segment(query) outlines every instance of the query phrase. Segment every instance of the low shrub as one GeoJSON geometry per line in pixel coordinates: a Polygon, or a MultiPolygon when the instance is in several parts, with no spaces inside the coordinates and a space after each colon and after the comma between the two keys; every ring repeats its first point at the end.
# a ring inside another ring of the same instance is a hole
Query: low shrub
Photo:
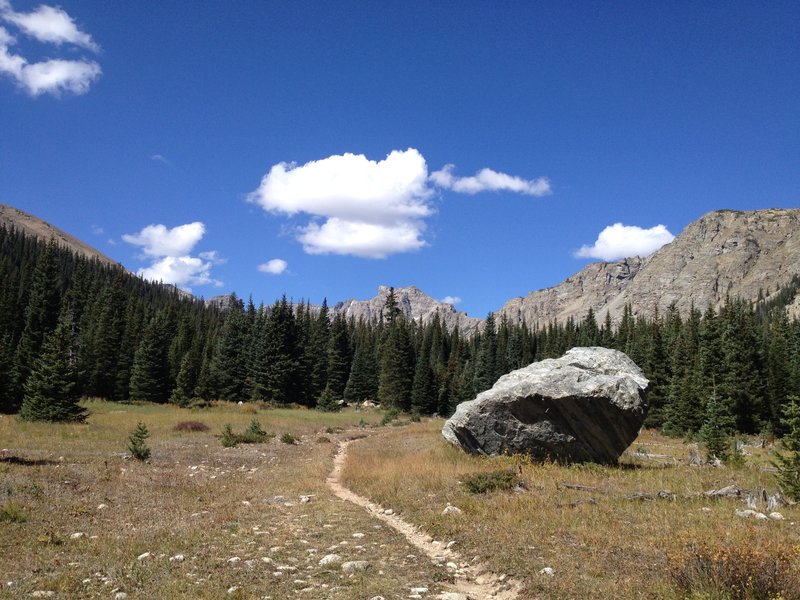
{"type": "Polygon", "coordinates": [[[297,438],[293,435],[292,434],[287,432],[282,435],[280,439],[281,442],[292,445],[297,443],[297,438]]]}
{"type": "Polygon", "coordinates": [[[236,446],[240,443],[263,443],[269,441],[274,435],[263,430],[258,420],[254,418],[243,433],[238,434],[233,431],[230,424],[226,424],[223,429],[221,436],[222,445],[227,448],[236,446]]]}
{"type": "Polygon", "coordinates": [[[209,426],[202,422],[198,421],[181,421],[176,424],[173,428],[174,431],[181,432],[205,432],[210,430],[209,426]]]}
{"type": "Polygon", "coordinates": [[[18,504],[14,502],[8,502],[8,503],[0,507],[0,523],[24,523],[27,519],[27,515],[22,507],[18,504]]]}
{"type": "Polygon", "coordinates": [[[331,443],[331,439],[329,437],[325,436],[321,436],[316,439],[317,443],[331,443]]]}
{"type": "Polygon", "coordinates": [[[382,426],[385,426],[398,419],[399,413],[398,409],[394,408],[390,408],[383,416],[381,423],[382,426]]]}
{"type": "Polygon", "coordinates": [[[679,590],[688,597],[697,597],[732,600],[752,600],[769,599],[800,600],[800,574],[798,570],[799,547],[774,544],[766,544],[759,547],[730,546],[717,543],[698,543],[686,547],[676,555],[668,556],[671,576],[679,590]]]}
{"type": "Polygon", "coordinates": [[[495,471],[477,473],[466,476],[462,479],[462,484],[468,492],[475,494],[485,493],[500,490],[509,490],[515,487],[519,482],[519,478],[517,474],[514,470],[504,469],[495,471]]]}

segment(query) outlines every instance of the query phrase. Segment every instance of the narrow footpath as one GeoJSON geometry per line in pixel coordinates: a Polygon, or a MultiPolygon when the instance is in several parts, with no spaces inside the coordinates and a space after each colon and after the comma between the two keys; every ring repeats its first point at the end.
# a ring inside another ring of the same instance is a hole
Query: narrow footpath
{"type": "Polygon", "coordinates": [[[326,481],[328,487],[339,498],[366,509],[372,516],[382,521],[403,535],[409,543],[425,554],[433,561],[447,566],[454,576],[454,583],[443,585],[447,590],[438,596],[442,600],[515,600],[519,597],[520,583],[505,576],[490,572],[485,565],[468,563],[457,551],[441,542],[435,541],[428,535],[396,514],[386,511],[380,506],[357,494],[343,485],[341,479],[342,470],[347,459],[347,448],[354,440],[340,441],[332,470],[326,481]]]}

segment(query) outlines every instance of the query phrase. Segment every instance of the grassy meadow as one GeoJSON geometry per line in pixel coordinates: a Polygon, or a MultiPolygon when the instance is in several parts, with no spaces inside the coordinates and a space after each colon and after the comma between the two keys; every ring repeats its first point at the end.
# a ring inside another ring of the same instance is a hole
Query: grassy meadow
{"type": "Polygon", "coordinates": [[[800,507],[780,506],[784,521],[736,517],[734,510],[747,508],[740,499],[710,499],[698,494],[730,485],[773,493],[777,488],[769,466],[769,450],[748,446],[744,465],[736,469],[688,466],[689,444],[647,431],[630,447],[650,457],[626,453],[620,466],[534,464],[519,457],[480,458],[466,455],[442,441],[440,419],[381,428],[382,411],[344,411],[339,413],[219,404],[203,410],[89,401],[89,421],[84,425],[25,423],[4,415],[0,424],[0,597],[29,597],[36,592],[53,592],[55,598],[330,598],[334,599],[407,598],[412,587],[429,586],[431,599],[450,575],[407,543],[405,539],[357,507],[334,497],[325,486],[338,440],[366,436],[350,445],[343,482],[356,492],[402,515],[438,540],[452,541],[465,561],[479,560],[524,583],[523,598],[799,598],[800,507]],[[526,490],[472,493],[462,484],[473,475],[511,469],[526,485],[526,490]],[[243,432],[254,417],[271,436],[267,442],[224,448],[219,437],[225,424],[243,432]],[[148,426],[151,461],[144,463],[127,457],[128,437],[140,421],[148,426]],[[347,573],[338,565],[320,565],[321,558],[335,552],[345,561],[368,560],[368,570],[347,573]],[[669,490],[675,498],[629,499],[631,495],[669,490]],[[181,431],[175,426],[190,421],[207,425],[208,431],[181,431]],[[461,508],[462,514],[442,515],[448,503],[461,508]],[[298,443],[283,443],[289,433],[298,443]],[[553,575],[539,573],[550,566],[553,575]]]}

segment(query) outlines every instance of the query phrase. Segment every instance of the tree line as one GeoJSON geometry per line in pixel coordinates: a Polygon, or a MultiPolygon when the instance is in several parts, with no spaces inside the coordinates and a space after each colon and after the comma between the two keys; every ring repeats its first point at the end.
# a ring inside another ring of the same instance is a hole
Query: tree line
{"type": "Polygon", "coordinates": [[[35,409],[30,418],[50,418],[55,393],[65,401],[60,409],[81,416],[73,401],[80,397],[100,397],[120,401],[172,402],[183,407],[217,399],[336,409],[340,404],[370,401],[389,407],[426,414],[449,415],[459,403],[492,386],[500,375],[540,359],[560,356],[573,346],[599,345],[624,351],[641,367],[650,381],[648,425],[678,436],[699,432],[710,410],[724,412],[741,432],[779,430],[781,410],[791,396],[800,395],[800,323],[787,319],[785,308],[795,297],[798,281],[754,303],[730,298],[721,309],[693,310],[683,318],[673,306],[662,315],[634,316],[629,306],[615,326],[607,314],[600,324],[591,310],[583,320],[535,326],[516,324],[489,314],[481,331],[470,336],[446,328],[437,315],[425,325],[406,320],[391,289],[382,316],[371,321],[349,319],[327,308],[281,298],[268,306],[231,297],[225,308],[186,295],[169,286],[149,283],[123,269],[66,250],[52,241],[46,244],[13,228],[0,229],[0,411],[10,413],[35,409]]]}

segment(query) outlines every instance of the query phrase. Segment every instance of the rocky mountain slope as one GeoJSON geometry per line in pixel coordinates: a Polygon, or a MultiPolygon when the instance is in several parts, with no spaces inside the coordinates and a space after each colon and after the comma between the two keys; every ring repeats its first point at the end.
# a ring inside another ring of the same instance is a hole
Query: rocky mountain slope
{"type": "Polygon", "coordinates": [[[509,300],[499,312],[514,322],[543,323],[554,319],[562,323],[572,316],[577,320],[584,318],[590,307],[601,320],[608,310],[614,320],[618,320],[626,304],[630,304],[635,315],[651,316],[657,308],[662,314],[673,303],[684,316],[693,304],[700,310],[723,303],[728,295],[756,300],[760,292],[767,293],[787,284],[793,275],[800,273],[800,209],[769,209],[748,212],[725,210],[711,212],[692,223],[674,240],[646,258],[629,258],[613,263],[594,263],[552,288],[531,292],[526,296],[509,300]]]}
{"type": "MultiPolygon", "coordinates": [[[[406,318],[422,324],[427,323],[437,314],[447,329],[451,330],[458,325],[461,332],[470,335],[477,330],[483,320],[467,316],[466,313],[458,311],[450,304],[440,302],[430,297],[414,286],[393,289],[399,306],[406,318]]],[[[345,317],[366,320],[379,319],[383,311],[390,288],[386,286],[380,286],[376,296],[368,300],[349,300],[338,303],[332,307],[332,312],[344,314],[345,317]]]]}
{"type": "Polygon", "coordinates": [[[69,249],[74,252],[85,255],[89,258],[95,258],[104,263],[115,266],[117,263],[91,246],[73,236],[41,219],[9,205],[0,204],[0,226],[13,227],[31,236],[47,241],[54,238],[58,244],[69,249]]]}

